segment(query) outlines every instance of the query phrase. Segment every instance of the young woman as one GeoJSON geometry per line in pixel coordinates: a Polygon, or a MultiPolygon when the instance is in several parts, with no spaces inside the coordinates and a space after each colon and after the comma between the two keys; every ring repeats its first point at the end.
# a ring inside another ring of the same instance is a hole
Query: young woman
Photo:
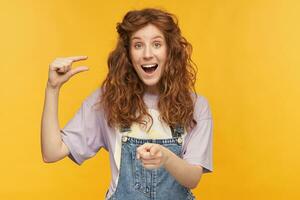
{"type": "Polygon", "coordinates": [[[103,84],[85,100],[73,119],[69,121],[63,129],[59,127],[57,114],[59,93],[61,86],[75,74],[89,69],[84,67],[71,68],[72,63],[88,58],[84,56],[58,58],[50,64],[41,131],[42,153],[45,162],[55,162],[67,156],[80,165],[87,159],[95,155],[102,147],[109,151],[112,176],[111,184],[105,199],[120,200],[138,200],[149,199],[174,200],[195,199],[190,190],[196,187],[203,173],[212,172],[212,120],[209,105],[206,99],[194,92],[195,72],[191,58],[192,47],[182,35],[174,15],[158,9],[142,9],[128,12],[124,17],[122,22],[117,24],[117,29],[119,36],[116,48],[111,53],[108,59],[109,72],[103,84]]]}

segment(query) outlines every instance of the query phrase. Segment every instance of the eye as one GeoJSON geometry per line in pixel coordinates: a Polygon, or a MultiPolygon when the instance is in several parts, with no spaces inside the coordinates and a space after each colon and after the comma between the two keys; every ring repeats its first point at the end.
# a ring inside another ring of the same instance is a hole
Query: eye
{"type": "Polygon", "coordinates": [[[153,44],[155,48],[157,48],[161,47],[161,43],[159,42],[154,42],[154,44],[153,44]]]}
{"type": "Polygon", "coordinates": [[[138,42],[139,43],[135,43],[134,46],[135,49],[140,49],[142,47],[142,43],[138,42]]]}

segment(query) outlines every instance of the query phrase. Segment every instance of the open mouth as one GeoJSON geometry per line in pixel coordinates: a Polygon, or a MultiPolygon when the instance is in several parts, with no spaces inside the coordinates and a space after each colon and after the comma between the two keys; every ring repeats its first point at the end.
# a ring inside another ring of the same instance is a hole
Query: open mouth
{"type": "Polygon", "coordinates": [[[141,65],[142,69],[147,73],[152,73],[157,69],[158,65],[159,64],[149,64],[145,65],[141,65]]]}

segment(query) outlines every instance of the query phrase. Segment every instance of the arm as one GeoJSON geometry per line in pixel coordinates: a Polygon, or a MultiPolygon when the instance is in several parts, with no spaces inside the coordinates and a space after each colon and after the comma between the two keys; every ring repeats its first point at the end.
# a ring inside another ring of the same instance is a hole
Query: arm
{"type": "Polygon", "coordinates": [[[163,151],[167,158],[166,162],[165,162],[164,166],[169,173],[181,184],[188,188],[192,189],[196,188],[201,178],[203,170],[202,166],[191,165],[184,160],[179,157],[167,148],[163,147],[163,151]]]}
{"type": "Polygon", "coordinates": [[[78,57],[59,58],[55,59],[49,66],[49,75],[46,89],[45,94],[45,99],[42,117],[41,124],[41,147],[42,155],[44,162],[55,162],[64,158],[70,153],[67,147],[62,140],[60,130],[58,119],[58,102],[59,92],[62,85],[67,81],[74,75],[80,72],[88,70],[88,67],[78,67],[72,70],[71,67],[72,63],[81,60],[87,59],[87,56],[76,56],[78,57]]]}
{"type": "Polygon", "coordinates": [[[60,134],[60,129],[58,119],[58,103],[59,89],[53,88],[48,84],[46,88],[45,97],[44,108],[42,116],[41,133],[41,143],[42,155],[44,162],[48,163],[49,162],[55,162],[62,159],[68,155],[69,151],[65,144],[62,141],[60,134]]]}
{"type": "Polygon", "coordinates": [[[162,152],[167,156],[167,160],[164,166],[176,179],[179,182],[188,187],[191,186],[190,188],[195,188],[199,182],[203,173],[205,166],[206,172],[212,171],[212,118],[210,109],[208,101],[203,97],[197,98],[195,109],[195,118],[197,122],[197,126],[193,129],[191,137],[186,147],[186,153],[183,155],[184,159],[182,159],[172,152],[166,148],[162,148],[162,152]],[[202,164],[193,165],[189,164],[187,160],[189,160],[195,163],[200,163],[202,164]]]}

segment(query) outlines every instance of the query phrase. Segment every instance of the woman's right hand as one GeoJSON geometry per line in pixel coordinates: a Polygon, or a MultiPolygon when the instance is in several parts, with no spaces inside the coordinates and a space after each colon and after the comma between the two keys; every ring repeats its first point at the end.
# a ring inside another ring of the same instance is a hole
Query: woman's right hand
{"type": "Polygon", "coordinates": [[[75,62],[82,60],[85,60],[89,57],[85,56],[74,56],[72,57],[56,58],[49,66],[48,81],[47,86],[52,88],[54,89],[58,89],[67,81],[74,75],[81,72],[89,70],[89,68],[85,66],[81,66],[73,69],[71,67],[72,63],[75,62]]]}

